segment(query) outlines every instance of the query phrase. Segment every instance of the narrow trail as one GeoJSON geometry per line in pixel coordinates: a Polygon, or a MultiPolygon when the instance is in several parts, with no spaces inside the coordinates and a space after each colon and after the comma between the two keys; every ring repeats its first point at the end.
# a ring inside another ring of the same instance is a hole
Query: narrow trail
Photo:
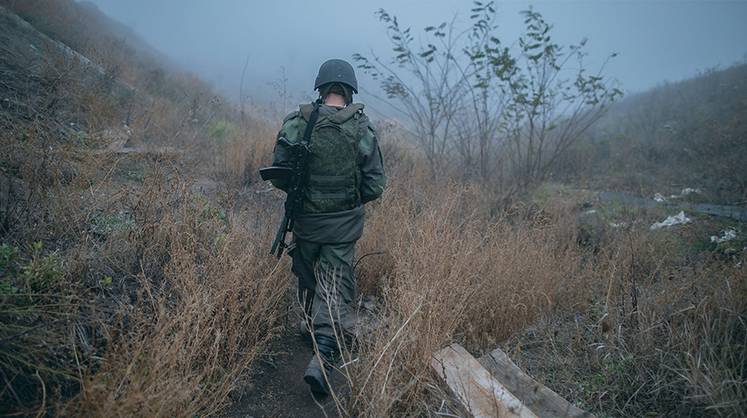
{"type": "MultiPolygon", "coordinates": [[[[310,418],[338,416],[332,397],[314,400],[308,386],[303,380],[303,374],[311,356],[311,351],[307,341],[291,329],[272,343],[272,363],[265,361],[260,362],[250,376],[248,385],[244,387],[233,404],[223,416],[227,418],[240,417],[306,417],[310,418]]],[[[337,388],[344,388],[344,378],[336,371],[332,384],[337,388]]]]}

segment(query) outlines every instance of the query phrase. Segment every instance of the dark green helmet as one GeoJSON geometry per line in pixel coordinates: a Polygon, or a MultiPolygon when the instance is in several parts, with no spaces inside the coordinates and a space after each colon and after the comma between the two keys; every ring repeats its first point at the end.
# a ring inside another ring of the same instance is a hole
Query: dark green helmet
{"type": "Polygon", "coordinates": [[[349,86],[353,89],[354,93],[358,93],[357,81],[354,70],[351,64],[346,61],[338,59],[330,59],[323,63],[320,68],[316,78],[314,88],[315,90],[325,84],[335,82],[344,84],[349,86]]]}

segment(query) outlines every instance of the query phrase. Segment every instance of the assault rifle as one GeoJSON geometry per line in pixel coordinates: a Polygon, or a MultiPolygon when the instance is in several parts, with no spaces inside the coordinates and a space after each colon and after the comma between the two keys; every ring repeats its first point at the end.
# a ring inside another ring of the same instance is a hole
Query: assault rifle
{"type": "Polygon", "coordinates": [[[311,133],[318,117],[319,102],[315,102],[314,107],[310,115],[303,137],[300,142],[294,143],[285,138],[280,138],[279,141],[290,150],[292,166],[288,167],[271,166],[259,169],[260,175],[263,180],[269,180],[278,179],[284,181],[288,186],[286,191],[287,195],[284,205],[284,215],[272,245],[270,253],[280,258],[287,247],[286,238],[287,233],[293,231],[293,224],[298,214],[302,213],[305,185],[307,174],[307,163],[310,146],[311,133]]]}

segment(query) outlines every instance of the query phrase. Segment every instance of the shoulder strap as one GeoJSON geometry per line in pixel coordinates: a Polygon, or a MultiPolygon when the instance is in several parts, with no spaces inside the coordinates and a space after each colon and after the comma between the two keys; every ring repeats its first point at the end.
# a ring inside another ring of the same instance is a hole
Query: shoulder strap
{"type": "Polygon", "coordinates": [[[303,135],[302,144],[306,146],[310,145],[311,137],[312,132],[318,118],[319,110],[319,105],[320,105],[319,101],[315,101],[313,105],[313,109],[312,109],[303,135]]]}
{"type": "Polygon", "coordinates": [[[353,117],[357,114],[362,113],[363,108],[363,104],[359,103],[354,103],[349,105],[344,108],[339,110],[330,117],[331,120],[336,123],[341,124],[353,117]]]}
{"type": "Polygon", "coordinates": [[[283,120],[283,124],[294,118],[298,117],[300,114],[300,112],[298,111],[294,111],[287,115],[283,120]]]}

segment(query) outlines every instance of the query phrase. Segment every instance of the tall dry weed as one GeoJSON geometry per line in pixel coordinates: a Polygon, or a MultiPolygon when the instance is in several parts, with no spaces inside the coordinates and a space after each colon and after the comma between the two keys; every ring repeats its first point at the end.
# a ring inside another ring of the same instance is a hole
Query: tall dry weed
{"type": "Polygon", "coordinates": [[[562,394],[590,410],[616,416],[670,415],[675,416],[742,416],[747,406],[744,388],[747,336],[745,295],[747,277],[740,264],[731,259],[725,260],[708,253],[692,254],[687,241],[682,241],[677,232],[644,231],[631,228],[615,233],[591,261],[604,288],[593,294],[588,309],[568,315],[544,315],[529,329],[514,335],[503,345],[515,361],[562,394]]]}
{"type": "Polygon", "coordinates": [[[364,262],[362,287],[381,295],[381,326],[375,334],[363,340],[346,368],[352,392],[349,402],[343,405],[348,414],[359,416],[393,416],[420,415],[432,412],[428,394],[439,393],[430,368],[431,354],[456,339],[474,349],[490,347],[533,321],[541,314],[583,306],[596,286],[592,270],[585,266],[582,251],[557,219],[531,215],[510,217],[506,214],[490,216],[491,208],[482,204],[485,200],[480,189],[457,184],[436,185],[396,180],[383,200],[370,214],[361,254],[384,252],[364,262]]]}
{"type": "Polygon", "coordinates": [[[166,213],[147,231],[154,241],[151,246],[162,251],[145,251],[144,257],[163,257],[161,269],[143,266],[136,283],[137,301],[120,309],[117,325],[107,328],[115,336],[100,364],[90,369],[81,381],[81,393],[63,409],[64,413],[91,416],[183,416],[208,415],[222,409],[239,377],[252,363],[275,333],[281,314],[285,312],[284,301],[287,273],[276,260],[266,257],[264,243],[237,219],[227,225],[204,204],[196,203],[186,191],[175,210],[166,213]]]}

